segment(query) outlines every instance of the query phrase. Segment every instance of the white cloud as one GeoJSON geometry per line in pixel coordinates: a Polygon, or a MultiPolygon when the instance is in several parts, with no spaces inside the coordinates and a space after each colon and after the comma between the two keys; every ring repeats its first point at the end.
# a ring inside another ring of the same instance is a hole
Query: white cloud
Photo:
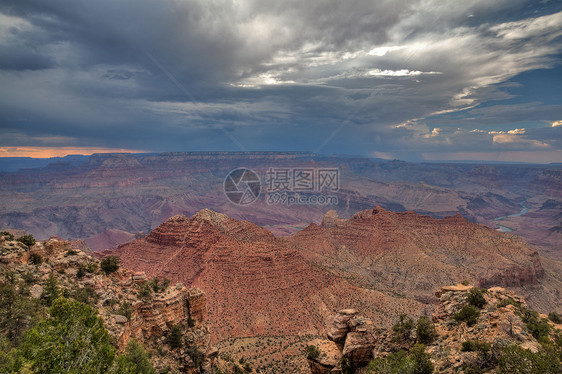
{"type": "Polygon", "coordinates": [[[417,76],[424,74],[440,74],[442,73],[436,72],[432,72],[412,71],[407,69],[395,70],[388,70],[374,69],[369,71],[369,75],[376,76],[394,77],[417,76]]]}
{"type": "Polygon", "coordinates": [[[406,46],[387,46],[383,47],[377,47],[372,49],[368,52],[366,53],[369,55],[381,57],[385,55],[389,52],[400,50],[406,48],[406,46]]]}

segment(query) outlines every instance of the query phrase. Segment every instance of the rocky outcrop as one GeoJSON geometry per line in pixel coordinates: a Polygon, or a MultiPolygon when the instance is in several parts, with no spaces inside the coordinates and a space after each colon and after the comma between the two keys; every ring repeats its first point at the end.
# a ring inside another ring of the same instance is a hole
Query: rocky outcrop
{"type": "MultiPolygon", "coordinates": [[[[470,369],[480,372],[496,372],[496,366],[504,348],[513,344],[535,353],[543,349],[542,345],[533,334],[524,318],[534,312],[528,309],[524,299],[511,291],[498,287],[477,290],[483,294],[484,302],[473,322],[469,324],[463,321],[458,321],[453,317],[469,303],[469,294],[475,286],[459,284],[440,288],[436,293],[439,298],[439,303],[431,317],[435,330],[435,337],[425,342],[425,353],[429,353],[436,372],[444,373],[463,372],[470,369]]],[[[360,316],[357,310],[345,309],[336,314],[327,336],[329,340],[313,339],[308,344],[315,347],[307,357],[311,373],[326,374],[341,373],[343,363],[359,368],[363,367],[374,358],[383,358],[393,352],[411,349],[415,343],[419,343],[415,327],[405,336],[402,331],[399,335],[389,329],[375,329],[371,321],[360,316]]],[[[541,337],[543,343],[549,339],[554,345],[562,326],[549,321],[546,315],[536,314],[537,321],[548,324],[550,329],[547,337],[541,337]]]]}
{"type": "Polygon", "coordinates": [[[354,309],[345,309],[340,311],[334,316],[332,325],[327,335],[328,339],[334,343],[333,345],[325,341],[319,340],[312,341],[310,344],[317,348],[319,354],[315,355],[309,355],[307,359],[312,373],[340,373],[342,360],[346,360],[352,362],[356,365],[364,365],[373,359],[373,350],[380,344],[382,339],[385,335],[375,328],[372,321],[362,316],[354,309]]]}
{"type": "Polygon", "coordinates": [[[36,276],[36,283],[31,285],[29,289],[30,296],[36,299],[41,299],[45,292],[45,285],[49,277],[54,275],[65,294],[72,296],[80,289],[87,289],[86,295],[95,295],[95,305],[109,332],[113,337],[118,349],[122,352],[131,338],[143,342],[149,351],[170,350],[166,356],[154,355],[158,367],[168,366],[182,368],[183,372],[192,373],[209,372],[218,352],[211,342],[211,335],[205,323],[206,307],[206,296],[204,292],[195,288],[188,289],[182,284],[160,288],[156,291],[141,296],[140,290],[148,285],[149,280],[145,273],[120,269],[108,275],[101,271],[98,259],[73,247],[72,243],[58,238],[52,238],[44,242],[39,242],[29,248],[18,242],[2,238],[0,244],[0,270],[9,270],[26,277],[36,276]],[[194,361],[187,349],[173,350],[166,346],[166,336],[173,326],[184,326],[182,340],[185,347],[192,347],[202,355],[194,361]],[[130,308],[127,313],[126,304],[130,308]]]}

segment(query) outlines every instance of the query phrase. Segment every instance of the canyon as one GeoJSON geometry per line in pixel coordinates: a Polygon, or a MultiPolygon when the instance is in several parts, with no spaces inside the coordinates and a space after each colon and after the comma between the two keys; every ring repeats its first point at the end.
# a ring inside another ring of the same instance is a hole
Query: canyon
{"type": "Polygon", "coordinates": [[[279,237],[259,226],[247,221],[239,221],[208,209],[202,210],[190,218],[180,215],[170,218],[144,238],[137,239],[105,253],[119,256],[124,266],[135,271],[141,271],[150,276],[162,276],[203,290],[208,296],[208,318],[216,342],[226,338],[267,335],[323,334],[334,310],[351,307],[360,310],[379,326],[388,326],[396,315],[402,313],[416,315],[432,310],[437,302],[434,292],[440,285],[465,281],[482,286],[503,286],[531,296],[530,303],[539,309],[560,310],[559,300],[552,297],[559,289],[555,286],[542,284],[546,276],[539,253],[517,236],[498,232],[483,225],[472,223],[458,215],[442,219],[436,219],[413,212],[395,213],[377,207],[355,213],[350,219],[340,219],[335,211],[327,212],[320,226],[314,223],[290,237],[279,237]]]}

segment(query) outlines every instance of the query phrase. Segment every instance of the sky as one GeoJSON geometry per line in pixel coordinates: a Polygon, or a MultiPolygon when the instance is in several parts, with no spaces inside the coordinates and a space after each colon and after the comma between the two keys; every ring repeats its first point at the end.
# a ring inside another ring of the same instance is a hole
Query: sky
{"type": "Polygon", "coordinates": [[[549,163],[562,161],[562,1],[484,0],[345,0],[270,1],[262,0],[3,0],[0,4],[0,156],[27,156],[36,157],[93,152],[246,151],[310,151],[323,154],[348,154],[412,161],[435,160],[475,160],[549,163]]]}

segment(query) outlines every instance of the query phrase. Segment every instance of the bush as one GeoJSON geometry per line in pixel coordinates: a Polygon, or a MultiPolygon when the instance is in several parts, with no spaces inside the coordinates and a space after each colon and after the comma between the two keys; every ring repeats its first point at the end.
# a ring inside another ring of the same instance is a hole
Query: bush
{"type": "Polygon", "coordinates": [[[36,242],[35,238],[30,234],[19,237],[17,240],[18,241],[29,247],[33,246],[36,242]]]}
{"type": "Polygon", "coordinates": [[[76,255],[79,253],[75,250],[71,249],[67,251],[64,256],[66,257],[76,255]]]}
{"type": "Polygon", "coordinates": [[[86,272],[90,273],[94,273],[97,272],[98,268],[98,263],[94,262],[91,262],[87,264],[85,268],[86,272]]]}
{"type": "Polygon", "coordinates": [[[23,342],[13,353],[9,372],[19,372],[27,364],[33,373],[106,373],[110,367],[115,357],[115,349],[111,344],[109,335],[96,311],[89,306],[74,300],[59,298],[53,302],[52,306],[49,310],[49,317],[39,323],[27,333],[23,342]]]}
{"type": "Polygon", "coordinates": [[[164,292],[168,287],[170,283],[170,279],[164,278],[161,282],[158,277],[154,277],[149,283],[150,286],[155,293],[157,293],[164,292]]]}
{"type": "Polygon", "coordinates": [[[476,288],[472,288],[469,292],[468,299],[469,304],[481,309],[486,303],[485,299],[483,295],[485,291],[484,289],[474,287],[476,288]]]}
{"type": "Polygon", "coordinates": [[[459,312],[455,313],[453,317],[455,321],[460,322],[466,322],[467,325],[470,326],[474,325],[477,321],[478,317],[480,316],[480,312],[478,308],[473,305],[465,305],[459,312]]]}
{"type": "Polygon", "coordinates": [[[85,266],[80,266],[78,269],[76,276],[78,278],[82,278],[84,277],[86,273],[86,269],[85,266]]]}
{"type": "Polygon", "coordinates": [[[305,351],[306,357],[307,359],[312,360],[313,360],[319,357],[320,353],[320,351],[318,347],[314,345],[311,345],[307,346],[305,351]]]}
{"type": "Polygon", "coordinates": [[[385,358],[377,358],[369,363],[366,370],[366,373],[371,374],[429,374],[434,372],[434,366],[430,359],[430,355],[425,352],[425,346],[422,344],[416,344],[411,350],[408,356],[404,350],[392,353],[385,358]]]}
{"type": "Polygon", "coordinates": [[[115,256],[107,256],[102,260],[100,265],[102,270],[107,274],[113,273],[119,269],[120,260],[119,257],[115,256]]]}
{"type": "Polygon", "coordinates": [[[503,349],[500,354],[499,363],[499,369],[500,373],[527,374],[553,374],[560,373],[560,358],[555,352],[543,350],[537,353],[524,349],[517,345],[513,344],[503,349]]]}
{"type": "Polygon", "coordinates": [[[562,319],[560,315],[556,312],[552,312],[550,313],[549,313],[548,317],[550,320],[551,321],[556,324],[560,324],[562,323],[562,319]]]}
{"type": "Polygon", "coordinates": [[[512,305],[516,307],[516,308],[520,308],[521,307],[521,303],[514,300],[513,298],[509,297],[507,298],[506,298],[497,303],[497,305],[496,305],[498,308],[505,307],[508,305],[512,305]]]}
{"type": "Polygon", "coordinates": [[[464,352],[472,352],[476,351],[481,352],[489,352],[492,346],[488,343],[470,340],[462,342],[462,346],[461,351],[464,352]]]}
{"type": "Polygon", "coordinates": [[[415,364],[414,374],[429,374],[434,372],[434,366],[430,359],[431,357],[429,354],[425,353],[425,346],[422,344],[416,344],[410,352],[410,356],[415,364]]]}
{"type": "Polygon", "coordinates": [[[426,316],[421,316],[418,320],[416,324],[416,339],[418,343],[429,344],[434,341],[437,335],[435,328],[435,326],[431,320],[426,316]]]}
{"type": "Polygon", "coordinates": [[[133,311],[132,304],[126,301],[122,303],[121,303],[118,310],[117,309],[117,314],[121,315],[126,317],[128,321],[130,321],[132,317],[133,311]]]}
{"type": "Polygon", "coordinates": [[[115,374],[155,374],[155,370],[150,361],[149,356],[141,344],[134,339],[131,339],[127,344],[125,354],[119,355],[110,373],[115,374]]]}
{"type": "Polygon", "coordinates": [[[42,256],[36,253],[32,253],[30,256],[30,262],[35,265],[38,265],[42,263],[42,256]]]}
{"type": "Polygon", "coordinates": [[[174,349],[181,348],[183,344],[183,328],[184,327],[179,324],[175,324],[177,325],[173,325],[167,334],[167,342],[173,350],[174,349]]]}
{"type": "Polygon", "coordinates": [[[77,288],[71,293],[71,297],[80,302],[94,306],[96,305],[99,298],[94,289],[91,287],[86,286],[86,287],[81,288],[77,288]]]}
{"type": "Polygon", "coordinates": [[[203,353],[198,349],[196,345],[190,345],[186,350],[186,352],[192,360],[196,367],[198,368],[202,365],[204,357],[203,353]]]}
{"type": "Polygon", "coordinates": [[[5,236],[7,240],[14,240],[14,235],[10,233],[7,231],[2,231],[1,233],[0,231],[0,236],[5,236]]]}
{"type": "Polygon", "coordinates": [[[138,297],[145,301],[149,300],[152,296],[153,290],[149,282],[146,282],[141,285],[138,293],[138,297]]]}
{"type": "Polygon", "coordinates": [[[401,314],[399,317],[399,321],[395,324],[394,324],[392,328],[394,333],[394,340],[397,341],[409,340],[411,335],[412,330],[414,325],[413,321],[410,317],[405,314],[401,314]]]}
{"type": "Polygon", "coordinates": [[[548,336],[550,331],[550,326],[547,321],[540,318],[537,312],[525,308],[521,308],[521,317],[523,321],[533,336],[538,340],[548,340],[548,336]]]}

